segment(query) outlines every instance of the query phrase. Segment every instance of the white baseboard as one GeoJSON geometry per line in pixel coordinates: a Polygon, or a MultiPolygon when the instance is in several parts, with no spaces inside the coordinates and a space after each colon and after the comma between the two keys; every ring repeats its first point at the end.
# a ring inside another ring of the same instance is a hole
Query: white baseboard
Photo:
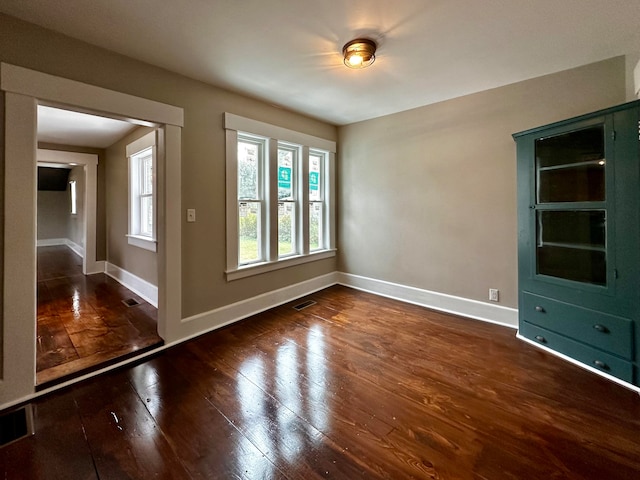
{"type": "Polygon", "coordinates": [[[80,245],[76,243],[69,239],[67,239],[67,243],[66,243],[68,247],[82,258],[84,258],[84,248],[80,245]]]}
{"type": "Polygon", "coordinates": [[[143,279],[115,265],[105,261],[105,273],[109,276],[117,281],[127,288],[141,297],[152,305],[157,308],[158,304],[158,287],[143,279]]]}
{"type": "Polygon", "coordinates": [[[36,243],[37,247],[48,246],[55,246],[64,245],[68,246],[68,247],[82,258],[84,258],[84,248],[80,245],[67,238],[55,238],[51,239],[38,239],[36,243]]]}
{"type": "MultiPolygon", "coordinates": [[[[262,295],[190,317],[182,319],[183,326],[188,324],[193,332],[182,337],[178,340],[168,343],[136,356],[84,375],[2,405],[0,405],[0,410],[29,401],[109,371],[117,369],[150,356],[213,330],[269,309],[331,286],[337,284],[337,271],[332,273],[271,292],[262,295]]],[[[107,262],[105,273],[121,283],[134,292],[130,286],[123,283],[113,275],[132,275],[118,267],[107,262]]]]}
{"type": "Polygon", "coordinates": [[[492,323],[517,329],[518,321],[518,310],[506,307],[436,292],[416,288],[351,274],[339,272],[337,283],[360,290],[409,303],[418,305],[441,311],[492,323]]]}
{"type": "Polygon", "coordinates": [[[50,239],[38,239],[37,242],[37,247],[52,246],[67,245],[68,239],[64,238],[54,238],[50,239]]]}
{"type": "MultiPolygon", "coordinates": [[[[433,292],[340,272],[333,272],[328,274],[206,312],[182,319],[181,323],[184,328],[181,338],[145,353],[42,391],[4,405],[0,405],[0,409],[47,394],[104,372],[110,371],[152,355],[201,335],[269,309],[331,286],[339,284],[398,300],[501,325],[512,327],[517,327],[517,310],[444,294],[433,292]]],[[[151,303],[157,306],[157,287],[106,261],[105,273],[113,278],[151,303]],[[153,292],[149,295],[143,294],[142,289],[137,285],[146,286],[153,292]]]]}
{"type": "Polygon", "coordinates": [[[519,332],[515,335],[518,339],[530,344],[566,361],[567,361],[575,365],[616,383],[640,394],[640,388],[627,382],[581,362],[541,344],[524,337],[519,332]]]}
{"type": "Polygon", "coordinates": [[[107,262],[103,260],[99,261],[96,261],[93,266],[87,273],[87,274],[106,273],[107,267],[107,262]]]}
{"type": "MultiPolygon", "coordinates": [[[[188,338],[192,338],[267,310],[331,286],[337,284],[337,271],[328,274],[266,293],[206,312],[182,319],[182,325],[188,328],[188,338]]],[[[187,340],[183,338],[180,342],[187,340]]]]}

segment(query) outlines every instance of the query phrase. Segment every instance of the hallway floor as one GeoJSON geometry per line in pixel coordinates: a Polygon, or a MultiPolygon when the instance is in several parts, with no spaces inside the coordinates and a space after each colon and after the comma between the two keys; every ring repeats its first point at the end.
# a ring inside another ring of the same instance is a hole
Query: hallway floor
{"type": "Polygon", "coordinates": [[[46,385],[97,369],[109,363],[162,344],[162,340],[157,333],[157,309],[113,279],[104,274],[82,275],[82,258],[66,246],[38,247],[37,324],[37,385],[41,388],[46,385]],[[134,298],[140,304],[129,308],[121,301],[134,298]]]}

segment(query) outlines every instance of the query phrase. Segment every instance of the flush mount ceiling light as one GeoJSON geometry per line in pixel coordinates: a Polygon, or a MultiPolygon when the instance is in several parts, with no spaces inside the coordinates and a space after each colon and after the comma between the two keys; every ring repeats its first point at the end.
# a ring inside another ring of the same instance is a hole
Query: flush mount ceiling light
{"type": "Polygon", "coordinates": [[[347,43],[343,48],[344,63],[347,67],[357,69],[367,67],[373,63],[375,59],[375,52],[377,47],[374,41],[367,39],[356,39],[347,43]]]}

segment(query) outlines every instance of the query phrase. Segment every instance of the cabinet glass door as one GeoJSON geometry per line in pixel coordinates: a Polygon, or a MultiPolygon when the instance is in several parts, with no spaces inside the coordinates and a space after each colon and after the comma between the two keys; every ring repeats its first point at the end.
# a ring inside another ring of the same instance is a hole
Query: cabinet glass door
{"type": "Polygon", "coordinates": [[[535,140],[536,168],[536,265],[538,274],[574,281],[604,286],[607,282],[607,242],[606,169],[604,125],[595,125],[587,128],[535,140]]]}

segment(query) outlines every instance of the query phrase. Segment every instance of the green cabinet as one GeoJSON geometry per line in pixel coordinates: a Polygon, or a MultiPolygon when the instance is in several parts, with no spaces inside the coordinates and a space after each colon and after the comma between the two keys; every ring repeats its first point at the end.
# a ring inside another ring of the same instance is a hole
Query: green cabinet
{"type": "Polygon", "coordinates": [[[640,387],[640,314],[640,100],[564,121],[514,134],[517,147],[518,207],[519,335],[623,381],[640,387]]]}

